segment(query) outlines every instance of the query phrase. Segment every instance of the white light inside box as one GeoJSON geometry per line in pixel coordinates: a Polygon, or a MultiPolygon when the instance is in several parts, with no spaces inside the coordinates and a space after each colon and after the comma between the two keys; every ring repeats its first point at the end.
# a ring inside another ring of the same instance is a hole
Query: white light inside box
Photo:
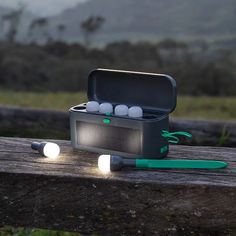
{"type": "Polygon", "coordinates": [[[120,104],[122,105],[117,105],[115,108],[115,115],[122,116],[127,116],[128,114],[128,106],[126,105],[120,104]]]}
{"type": "Polygon", "coordinates": [[[86,105],[86,111],[91,112],[98,112],[99,110],[99,103],[95,101],[89,101],[86,105]]]}
{"type": "Polygon", "coordinates": [[[113,113],[113,107],[111,103],[101,103],[99,107],[99,112],[104,114],[109,113],[113,113]]]}

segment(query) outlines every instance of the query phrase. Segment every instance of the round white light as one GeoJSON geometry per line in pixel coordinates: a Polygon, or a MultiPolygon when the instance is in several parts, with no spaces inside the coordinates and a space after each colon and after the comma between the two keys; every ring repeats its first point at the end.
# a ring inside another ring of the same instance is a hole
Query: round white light
{"type": "Polygon", "coordinates": [[[47,142],[44,147],[43,150],[43,154],[47,157],[51,159],[55,159],[53,160],[57,159],[60,153],[60,148],[57,144],[49,142],[47,142]]]}
{"type": "Polygon", "coordinates": [[[134,107],[129,108],[128,112],[128,116],[131,117],[135,118],[139,118],[143,116],[143,111],[141,107],[137,106],[132,106],[134,107]]]}
{"type": "Polygon", "coordinates": [[[120,116],[127,116],[128,114],[128,106],[126,105],[117,105],[115,108],[115,115],[120,116]]]}
{"type": "Polygon", "coordinates": [[[98,112],[99,110],[99,103],[95,101],[89,101],[86,105],[86,111],[91,112],[98,112]]]}
{"type": "Polygon", "coordinates": [[[113,107],[111,103],[104,103],[100,104],[99,108],[99,112],[104,114],[108,113],[112,113],[113,111],[113,107]]]}
{"type": "Polygon", "coordinates": [[[98,162],[98,167],[100,171],[104,174],[106,174],[110,172],[110,157],[111,159],[110,155],[101,155],[100,157],[99,155],[98,162]]]}

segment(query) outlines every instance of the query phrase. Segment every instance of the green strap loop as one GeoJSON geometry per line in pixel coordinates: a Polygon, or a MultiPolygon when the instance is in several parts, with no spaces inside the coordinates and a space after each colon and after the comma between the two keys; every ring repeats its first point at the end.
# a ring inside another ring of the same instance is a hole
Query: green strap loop
{"type": "Polygon", "coordinates": [[[165,138],[167,138],[169,143],[171,143],[178,144],[180,140],[179,139],[177,136],[183,136],[188,138],[192,138],[192,134],[191,134],[187,132],[180,131],[174,132],[170,132],[166,130],[162,130],[162,134],[161,135],[165,138]]]}

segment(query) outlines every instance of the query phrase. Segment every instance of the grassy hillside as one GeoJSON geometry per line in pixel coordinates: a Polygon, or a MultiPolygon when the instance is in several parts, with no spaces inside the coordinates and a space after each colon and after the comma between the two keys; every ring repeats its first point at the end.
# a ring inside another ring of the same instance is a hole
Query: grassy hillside
{"type": "MultiPolygon", "coordinates": [[[[172,115],[174,117],[180,117],[198,119],[232,120],[236,120],[236,97],[229,97],[225,98],[221,97],[200,97],[182,96],[178,96],[177,106],[175,110],[172,115]]],[[[68,93],[64,92],[58,93],[29,93],[23,92],[1,91],[0,94],[0,105],[10,105],[26,107],[34,107],[39,108],[54,109],[66,111],[72,106],[83,102],[87,101],[86,94],[82,92],[78,93],[68,93]]]]}

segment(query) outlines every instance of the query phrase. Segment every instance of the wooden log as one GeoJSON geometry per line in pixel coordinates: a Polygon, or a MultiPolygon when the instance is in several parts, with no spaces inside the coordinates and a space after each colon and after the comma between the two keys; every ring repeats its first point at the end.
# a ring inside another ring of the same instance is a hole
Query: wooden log
{"type": "Polygon", "coordinates": [[[17,136],[34,137],[51,138],[55,138],[55,137],[63,139],[69,139],[69,114],[66,112],[53,110],[41,109],[35,109],[16,107],[0,106],[0,133],[6,136],[17,136]]]}
{"type": "MultiPolygon", "coordinates": [[[[69,139],[69,112],[55,111],[53,110],[21,108],[17,107],[8,107],[0,106],[0,133],[5,136],[19,136],[43,138],[52,138],[69,139]]],[[[181,141],[181,144],[196,145],[224,146],[235,147],[236,145],[236,122],[203,120],[172,119],[170,121],[170,131],[187,131],[193,134],[193,138],[188,140],[185,139],[181,141]]]]}
{"type": "Polygon", "coordinates": [[[57,161],[50,160],[31,150],[30,145],[32,140],[16,138],[0,138],[0,220],[1,224],[73,231],[79,232],[84,235],[228,235],[236,235],[236,149],[230,148],[178,146],[170,146],[169,159],[210,159],[227,161],[229,165],[226,169],[214,170],[152,170],[148,171],[129,169],[107,175],[101,174],[97,168],[97,160],[98,154],[83,152],[72,149],[68,141],[56,141],[61,147],[62,153],[57,161]]]}
{"type": "Polygon", "coordinates": [[[225,146],[236,147],[236,122],[223,121],[203,120],[192,120],[175,118],[170,120],[170,130],[173,131],[186,131],[192,134],[193,138],[190,140],[184,140],[180,143],[182,144],[196,145],[225,146]]]}

